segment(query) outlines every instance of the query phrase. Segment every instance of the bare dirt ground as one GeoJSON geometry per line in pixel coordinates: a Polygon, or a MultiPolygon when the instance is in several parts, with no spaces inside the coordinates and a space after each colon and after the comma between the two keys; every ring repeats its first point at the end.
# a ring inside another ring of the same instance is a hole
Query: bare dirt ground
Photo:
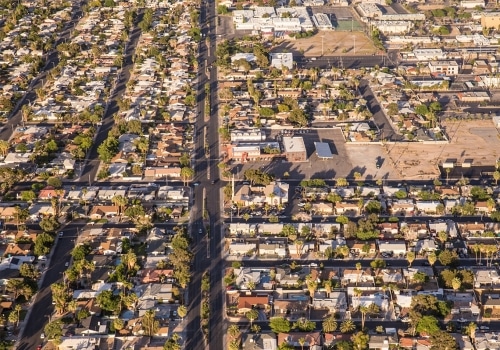
{"type": "Polygon", "coordinates": [[[493,125],[491,120],[476,120],[474,121],[445,121],[443,124],[450,139],[450,144],[426,145],[418,143],[398,144],[388,144],[383,146],[388,159],[392,166],[400,171],[400,176],[407,179],[424,179],[435,178],[439,176],[438,165],[449,159],[456,159],[457,164],[461,164],[466,159],[473,159],[473,165],[481,166],[494,165],[500,154],[500,139],[498,131],[493,125]]]}
{"type": "Polygon", "coordinates": [[[370,55],[377,52],[371,40],[362,32],[322,31],[312,37],[283,42],[280,46],[285,47],[291,52],[303,52],[305,56],[320,56],[322,53],[322,41],[323,43],[323,52],[325,56],[329,56],[334,55],[338,56],[361,55],[370,55]],[[355,45],[355,54],[354,51],[354,43],[355,45]]]}

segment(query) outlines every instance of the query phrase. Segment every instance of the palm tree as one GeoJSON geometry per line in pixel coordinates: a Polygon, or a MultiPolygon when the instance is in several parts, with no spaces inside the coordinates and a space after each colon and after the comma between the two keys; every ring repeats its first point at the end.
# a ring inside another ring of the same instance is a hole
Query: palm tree
{"type": "Polygon", "coordinates": [[[353,293],[354,297],[358,298],[357,299],[357,305],[359,308],[359,298],[362,294],[362,290],[358,288],[354,288],[353,293]]]}
{"type": "Polygon", "coordinates": [[[477,324],[473,322],[469,323],[469,324],[466,329],[468,334],[470,337],[473,343],[474,343],[475,339],[475,333],[477,329],[477,324]]]}
{"type": "Polygon", "coordinates": [[[429,252],[427,257],[428,259],[429,264],[432,266],[434,265],[437,260],[437,256],[435,252],[429,252]]]}
{"type": "Polygon", "coordinates": [[[304,346],[306,342],[306,339],[303,337],[302,337],[298,339],[298,343],[300,344],[302,350],[304,349],[304,346]]]}
{"type": "Polygon", "coordinates": [[[353,332],[356,328],[356,327],[353,321],[349,319],[346,319],[341,323],[340,328],[341,333],[348,333],[353,332]]]}
{"type": "Polygon", "coordinates": [[[333,315],[330,315],[329,317],[324,320],[322,324],[322,328],[324,333],[328,333],[335,332],[337,329],[338,325],[333,315]]]}
{"type": "Polygon", "coordinates": [[[250,322],[252,328],[253,323],[258,317],[258,311],[254,309],[250,309],[245,315],[247,319],[248,318],[250,322]]]}
{"type": "Polygon", "coordinates": [[[359,309],[359,310],[361,314],[362,329],[364,329],[364,325],[366,320],[366,314],[369,313],[369,308],[365,306],[361,306],[359,309]]]}
{"type": "Polygon", "coordinates": [[[179,316],[183,320],[185,316],[186,318],[187,313],[187,309],[186,306],[182,305],[178,307],[177,312],[179,316]]]}
{"type": "Polygon", "coordinates": [[[461,286],[461,282],[460,278],[456,277],[452,279],[452,287],[455,292],[456,294],[457,290],[459,290],[461,286]]]}
{"type": "Polygon", "coordinates": [[[329,297],[331,292],[332,292],[332,286],[333,288],[332,281],[330,280],[326,280],[323,285],[323,286],[325,289],[325,291],[327,295],[327,297],[329,297]]]}
{"type": "Polygon", "coordinates": [[[228,327],[228,334],[233,338],[238,338],[239,334],[240,336],[240,331],[239,327],[235,324],[232,324],[232,325],[228,327]]]}
{"type": "Polygon", "coordinates": [[[356,286],[358,285],[359,279],[361,274],[360,271],[362,267],[362,265],[359,261],[357,264],[356,262],[355,268],[356,266],[357,273],[356,286]]]}
{"type": "Polygon", "coordinates": [[[409,261],[409,267],[411,267],[411,266],[414,261],[416,257],[414,252],[410,251],[411,252],[407,252],[407,258],[406,256],[408,263],[409,261]]]}
{"type": "Polygon", "coordinates": [[[7,155],[10,148],[10,143],[4,140],[0,140],[0,153],[5,157],[7,155]]]}
{"type": "Polygon", "coordinates": [[[120,221],[123,214],[123,210],[124,208],[128,203],[128,198],[125,197],[121,195],[115,195],[111,200],[112,203],[117,206],[119,211],[120,221]]]}

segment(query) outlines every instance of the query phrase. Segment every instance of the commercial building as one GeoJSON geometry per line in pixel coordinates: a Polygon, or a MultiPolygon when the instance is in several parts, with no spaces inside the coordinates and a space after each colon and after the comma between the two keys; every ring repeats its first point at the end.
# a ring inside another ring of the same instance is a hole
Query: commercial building
{"type": "Polygon", "coordinates": [[[428,65],[429,65],[430,73],[438,74],[451,75],[457,75],[459,71],[459,66],[457,62],[452,60],[453,61],[430,61],[428,65]]]}
{"type": "Polygon", "coordinates": [[[271,53],[270,55],[271,61],[270,66],[279,69],[283,69],[283,67],[285,67],[289,69],[293,69],[293,54],[291,53],[271,53]]]}
{"type": "Polygon", "coordinates": [[[500,25],[500,12],[485,12],[481,13],[481,26],[484,28],[492,28],[497,29],[500,25]]]}
{"type": "Polygon", "coordinates": [[[293,162],[303,162],[307,161],[307,154],[303,138],[301,137],[284,137],[283,140],[284,154],[287,160],[293,162]]]}

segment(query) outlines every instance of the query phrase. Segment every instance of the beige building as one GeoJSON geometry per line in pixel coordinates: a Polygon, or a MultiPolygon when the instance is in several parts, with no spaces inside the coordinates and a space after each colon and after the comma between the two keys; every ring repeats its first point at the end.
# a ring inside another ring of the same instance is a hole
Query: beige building
{"type": "Polygon", "coordinates": [[[304,141],[302,137],[283,137],[283,143],[284,153],[287,160],[293,162],[303,162],[307,161],[307,153],[304,141]]]}
{"type": "Polygon", "coordinates": [[[500,12],[485,12],[481,14],[481,26],[484,28],[491,28],[498,29],[500,25],[500,12]]]}

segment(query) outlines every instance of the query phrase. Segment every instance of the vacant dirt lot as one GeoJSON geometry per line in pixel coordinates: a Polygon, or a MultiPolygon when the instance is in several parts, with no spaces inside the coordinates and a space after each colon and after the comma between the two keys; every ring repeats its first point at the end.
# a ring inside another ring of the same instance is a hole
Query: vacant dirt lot
{"type": "Polygon", "coordinates": [[[393,166],[400,171],[400,175],[407,179],[417,179],[434,178],[439,175],[438,165],[447,159],[455,159],[458,164],[462,163],[466,159],[473,159],[473,165],[479,166],[494,165],[500,154],[500,139],[498,131],[493,126],[491,120],[477,120],[473,121],[446,121],[442,124],[446,129],[446,131],[451,140],[450,144],[438,145],[425,145],[417,143],[401,144],[388,144],[383,146],[386,155],[393,166]]]}
{"type": "Polygon", "coordinates": [[[320,56],[322,53],[322,41],[323,43],[323,52],[325,56],[330,56],[334,55],[338,56],[347,55],[370,55],[377,52],[371,41],[364,33],[360,32],[323,31],[310,38],[300,39],[285,42],[287,49],[292,52],[303,52],[305,56],[320,56]]]}

